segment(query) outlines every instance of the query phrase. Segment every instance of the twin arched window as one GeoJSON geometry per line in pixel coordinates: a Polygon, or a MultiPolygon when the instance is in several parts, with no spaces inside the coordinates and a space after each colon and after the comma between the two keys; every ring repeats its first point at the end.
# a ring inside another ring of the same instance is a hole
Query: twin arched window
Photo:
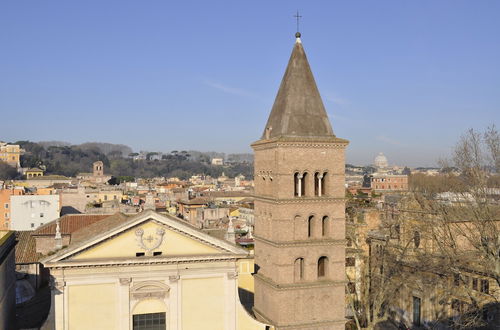
{"type": "MultiPolygon", "coordinates": [[[[317,278],[319,279],[323,278],[327,278],[329,273],[328,257],[322,255],[317,262],[317,278]]],[[[305,263],[304,258],[300,257],[300,258],[295,259],[294,266],[294,281],[296,282],[304,280],[305,267],[305,263]]]]}
{"type": "MultiPolygon", "coordinates": [[[[308,219],[307,224],[307,236],[308,238],[316,236],[315,235],[317,223],[315,222],[317,221],[314,215],[310,215],[308,219]]],[[[327,216],[323,216],[321,222],[321,237],[325,237],[329,236],[329,217],[327,216]]]]}
{"type": "MultiPolygon", "coordinates": [[[[299,173],[301,172],[294,172],[294,196],[299,197],[306,196],[307,192],[308,183],[309,179],[308,180],[309,175],[308,172],[299,173]]],[[[314,183],[314,196],[324,196],[326,189],[326,180],[327,172],[316,172],[313,177],[314,183]]]]}

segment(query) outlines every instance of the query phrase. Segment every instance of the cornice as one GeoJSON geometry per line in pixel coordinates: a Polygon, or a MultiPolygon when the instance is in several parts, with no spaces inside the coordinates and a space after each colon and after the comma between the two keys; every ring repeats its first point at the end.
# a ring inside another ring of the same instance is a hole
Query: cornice
{"type": "Polygon", "coordinates": [[[302,329],[323,328],[329,325],[335,324],[342,325],[342,326],[346,323],[346,319],[336,320],[330,320],[320,321],[305,323],[298,323],[287,325],[279,324],[281,325],[274,324],[269,318],[269,317],[264,314],[258,309],[254,305],[253,310],[254,314],[259,315],[267,324],[271,324],[280,328],[281,329],[297,329],[304,328],[302,329]]]}
{"type": "Polygon", "coordinates": [[[258,273],[254,274],[254,278],[261,281],[273,289],[277,291],[285,291],[294,290],[309,289],[331,287],[335,287],[344,286],[348,282],[346,281],[323,280],[311,282],[304,282],[285,284],[279,284],[275,282],[269,278],[258,273]]]}
{"type": "Polygon", "coordinates": [[[254,195],[252,197],[256,200],[267,202],[275,204],[293,204],[316,203],[344,203],[347,199],[343,197],[341,198],[328,196],[314,197],[302,197],[286,198],[280,199],[269,197],[254,195]]]}
{"type": "Polygon", "coordinates": [[[288,247],[311,246],[338,246],[336,245],[345,246],[348,240],[345,239],[316,239],[302,240],[286,241],[282,241],[274,242],[254,234],[253,236],[256,241],[260,241],[268,244],[274,247],[288,247]]]}
{"type": "Polygon", "coordinates": [[[201,263],[225,261],[234,261],[247,257],[245,255],[226,254],[228,255],[217,255],[174,257],[166,258],[156,257],[146,258],[142,257],[133,259],[129,258],[102,259],[86,260],[65,260],[57,262],[47,262],[44,266],[48,268],[58,269],[67,268],[101,268],[105,267],[128,266],[161,265],[195,263],[201,263]]]}
{"type": "Polygon", "coordinates": [[[349,143],[349,141],[344,139],[333,136],[327,137],[285,137],[281,136],[276,138],[268,139],[262,139],[255,142],[250,145],[256,150],[269,148],[280,147],[301,147],[316,148],[314,147],[323,148],[334,148],[338,149],[341,148],[345,148],[349,143]]]}

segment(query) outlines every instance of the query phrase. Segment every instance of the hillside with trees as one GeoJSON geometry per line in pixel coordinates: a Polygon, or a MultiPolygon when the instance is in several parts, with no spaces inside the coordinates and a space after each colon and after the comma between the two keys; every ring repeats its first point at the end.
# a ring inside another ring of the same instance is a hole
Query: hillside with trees
{"type": "Polygon", "coordinates": [[[90,172],[92,168],[92,163],[98,160],[103,161],[106,173],[115,176],[127,176],[147,178],[160,176],[167,177],[177,177],[184,179],[196,174],[203,174],[215,177],[219,176],[224,172],[226,176],[233,177],[241,173],[248,178],[253,177],[253,164],[248,162],[234,164],[226,166],[211,166],[210,161],[211,155],[207,155],[202,152],[195,152],[196,158],[186,151],[182,152],[173,151],[169,154],[163,155],[161,159],[151,160],[135,160],[128,156],[132,154],[132,150],[129,146],[95,142],[78,145],[66,145],[62,142],[54,143],[47,142],[39,143],[28,141],[16,141],[26,152],[21,157],[21,167],[39,167],[45,170],[45,174],[55,174],[69,176],[73,176],[83,172],[90,172]]]}

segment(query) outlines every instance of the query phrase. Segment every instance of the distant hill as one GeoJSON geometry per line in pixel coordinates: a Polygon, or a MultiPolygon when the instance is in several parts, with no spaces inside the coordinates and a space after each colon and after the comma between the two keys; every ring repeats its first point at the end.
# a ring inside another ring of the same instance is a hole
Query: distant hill
{"type": "Polygon", "coordinates": [[[93,162],[98,160],[103,161],[105,173],[115,176],[127,176],[147,178],[154,177],[170,177],[174,176],[186,179],[193,175],[202,174],[218,177],[224,172],[227,176],[232,177],[241,174],[248,178],[253,178],[253,162],[243,161],[249,159],[247,154],[228,155],[226,159],[225,154],[213,152],[209,153],[195,152],[191,155],[185,151],[169,154],[160,160],[135,160],[128,156],[132,152],[131,148],[125,145],[96,142],[90,142],[77,145],[73,145],[57,141],[38,143],[27,141],[18,141],[17,144],[27,151],[21,157],[21,167],[40,167],[45,169],[47,174],[56,174],[74,177],[78,173],[91,171],[93,162]],[[210,160],[214,155],[220,155],[227,160],[231,160],[235,163],[224,167],[211,165],[210,160]]]}
{"type": "Polygon", "coordinates": [[[125,157],[134,151],[128,146],[121,144],[116,144],[97,142],[87,142],[79,145],[79,147],[83,150],[87,150],[96,148],[100,150],[100,152],[106,155],[115,154],[121,153],[121,156],[125,157]]]}

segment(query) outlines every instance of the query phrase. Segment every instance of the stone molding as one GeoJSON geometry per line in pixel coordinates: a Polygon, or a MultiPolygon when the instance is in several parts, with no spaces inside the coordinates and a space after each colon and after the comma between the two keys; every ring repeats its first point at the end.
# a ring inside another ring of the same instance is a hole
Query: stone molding
{"type": "MultiPolygon", "coordinates": [[[[343,326],[346,322],[345,318],[340,320],[330,320],[314,322],[306,323],[298,323],[288,325],[284,324],[273,324],[280,329],[288,329],[286,328],[295,329],[301,329],[299,328],[310,329],[332,325],[336,325],[343,326]]],[[[272,324],[272,321],[264,314],[254,306],[252,309],[254,313],[266,323],[272,324]]]]}
{"type": "Polygon", "coordinates": [[[201,263],[225,261],[234,261],[248,256],[246,255],[235,255],[218,255],[202,256],[190,257],[168,258],[160,258],[156,257],[146,258],[139,258],[120,260],[90,260],[86,261],[74,260],[69,260],[53,263],[46,263],[44,266],[51,269],[78,268],[97,268],[121,266],[155,265],[172,264],[197,263],[201,263]]]}
{"type": "Polygon", "coordinates": [[[119,279],[120,285],[129,285],[131,282],[132,281],[131,278],[121,278],[119,279]]]}
{"type": "Polygon", "coordinates": [[[165,298],[170,290],[170,287],[161,282],[155,281],[146,281],[142,282],[139,282],[133,286],[130,290],[131,295],[132,299],[137,300],[149,299],[153,298],[160,299],[165,299],[165,298]]]}
{"type": "Polygon", "coordinates": [[[171,275],[173,276],[169,276],[169,279],[170,283],[174,283],[179,282],[177,281],[181,278],[180,277],[179,275],[171,275]]]}
{"type": "Polygon", "coordinates": [[[254,234],[253,236],[256,241],[260,241],[268,244],[274,247],[287,247],[308,246],[335,245],[335,246],[339,245],[344,246],[348,243],[346,239],[313,239],[303,240],[285,241],[277,242],[271,241],[260,236],[254,234]]]}
{"type": "Polygon", "coordinates": [[[286,140],[282,138],[280,139],[260,140],[255,142],[250,145],[255,151],[262,150],[271,149],[281,147],[289,147],[293,148],[297,147],[304,148],[322,148],[341,149],[345,149],[349,143],[349,141],[344,139],[334,137],[324,138],[303,138],[286,138],[286,140]]]}
{"type": "Polygon", "coordinates": [[[344,281],[325,280],[310,282],[304,282],[285,284],[278,284],[269,278],[257,273],[258,274],[254,274],[254,278],[260,280],[261,282],[266,284],[273,289],[279,291],[298,290],[305,289],[309,289],[329,287],[344,287],[347,281],[343,280],[344,281]]]}
{"type": "Polygon", "coordinates": [[[311,197],[306,197],[304,196],[291,198],[281,199],[272,198],[263,196],[253,195],[254,199],[259,201],[271,203],[276,204],[293,204],[316,203],[342,203],[346,201],[345,197],[340,198],[338,197],[325,196],[317,197],[319,196],[311,197]]]}
{"type": "Polygon", "coordinates": [[[64,281],[59,281],[54,279],[50,281],[50,288],[53,290],[63,291],[66,286],[66,282],[64,281]]]}
{"type": "Polygon", "coordinates": [[[238,278],[238,274],[235,270],[234,272],[228,272],[227,274],[227,278],[230,279],[236,279],[238,278]]]}

